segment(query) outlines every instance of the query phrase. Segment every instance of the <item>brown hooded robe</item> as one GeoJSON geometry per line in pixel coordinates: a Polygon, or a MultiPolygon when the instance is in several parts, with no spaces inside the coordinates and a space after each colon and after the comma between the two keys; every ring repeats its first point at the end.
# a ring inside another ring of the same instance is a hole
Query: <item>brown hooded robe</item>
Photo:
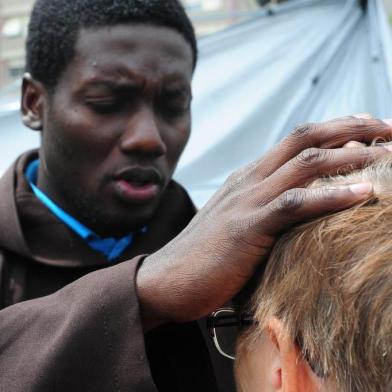
{"type": "Polygon", "coordinates": [[[0,391],[8,392],[47,391],[122,391],[206,392],[218,391],[206,345],[197,323],[164,326],[143,336],[135,285],[135,273],[144,255],[156,251],[177,235],[188,223],[195,213],[194,206],[186,193],[178,184],[171,182],[166,191],[157,214],[149,224],[147,234],[138,236],[116,265],[111,267],[103,255],[89,248],[85,243],[54,216],[33,194],[24,176],[24,170],[30,161],[37,158],[37,151],[22,155],[0,180],[0,296],[1,303],[0,310],[0,391]]]}

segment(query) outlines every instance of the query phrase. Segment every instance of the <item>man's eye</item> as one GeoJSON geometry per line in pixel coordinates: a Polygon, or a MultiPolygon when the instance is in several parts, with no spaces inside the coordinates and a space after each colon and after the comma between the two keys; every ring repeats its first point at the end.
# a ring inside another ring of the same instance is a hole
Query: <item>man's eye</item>
{"type": "Polygon", "coordinates": [[[116,99],[90,99],[86,100],[87,105],[93,109],[95,111],[99,113],[110,113],[115,111],[119,109],[121,105],[119,101],[116,99]]]}
{"type": "Polygon", "coordinates": [[[162,108],[164,114],[170,117],[178,117],[183,115],[187,113],[189,109],[189,105],[185,103],[184,104],[176,103],[166,103],[162,108]]]}
{"type": "Polygon", "coordinates": [[[176,106],[172,105],[173,106],[167,106],[165,109],[165,113],[169,114],[167,115],[178,116],[183,115],[186,111],[186,109],[180,106],[176,106]]]}

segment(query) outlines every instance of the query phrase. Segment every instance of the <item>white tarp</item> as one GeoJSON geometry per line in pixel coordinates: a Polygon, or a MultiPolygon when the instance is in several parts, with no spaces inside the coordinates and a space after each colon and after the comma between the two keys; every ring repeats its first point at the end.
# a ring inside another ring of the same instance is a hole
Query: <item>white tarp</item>
{"type": "MultiPolygon", "coordinates": [[[[277,6],[269,13],[262,11],[252,20],[216,34],[203,38],[199,41],[200,58],[194,79],[193,126],[192,137],[177,170],[176,176],[190,191],[196,203],[201,206],[233,170],[256,159],[286,134],[297,124],[309,121],[319,121],[348,114],[369,112],[378,117],[392,118],[392,46],[389,27],[381,0],[369,0],[368,10],[365,14],[358,5],[357,0],[293,0],[277,6]]],[[[0,96],[1,151],[0,160],[0,173],[22,151],[38,144],[38,136],[31,131],[26,131],[20,123],[15,109],[18,105],[15,93],[19,87],[13,87],[0,96]]]]}
{"type": "Polygon", "coordinates": [[[297,124],[310,121],[319,121],[349,114],[368,112],[380,118],[392,118],[392,47],[389,27],[381,0],[370,0],[367,13],[363,13],[356,0],[303,0],[289,2],[277,7],[274,15],[261,14],[252,21],[200,40],[200,62],[194,78],[194,102],[193,107],[194,125],[192,137],[178,168],[176,177],[186,186],[199,206],[204,203],[232,171],[256,159],[285,135],[297,124]]]}

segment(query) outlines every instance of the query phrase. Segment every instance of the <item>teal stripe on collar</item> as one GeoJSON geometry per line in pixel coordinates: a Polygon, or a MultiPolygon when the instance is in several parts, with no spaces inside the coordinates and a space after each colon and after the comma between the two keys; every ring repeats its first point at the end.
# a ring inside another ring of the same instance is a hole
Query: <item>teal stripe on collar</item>
{"type": "MultiPolygon", "coordinates": [[[[35,160],[29,164],[25,172],[25,175],[34,193],[39,200],[61,221],[69,228],[79,236],[93,249],[103,254],[109,262],[113,262],[118,259],[121,255],[132,243],[134,239],[134,233],[131,233],[117,240],[112,237],[106,238],[102,238],[80,222],[66,212],[49,198],[46,194],[39,189],[36,185],[38,174],[39,160],[35,160]]],[[[147,230],[146,226],[138,233],[145,234],[147,230]]]]}

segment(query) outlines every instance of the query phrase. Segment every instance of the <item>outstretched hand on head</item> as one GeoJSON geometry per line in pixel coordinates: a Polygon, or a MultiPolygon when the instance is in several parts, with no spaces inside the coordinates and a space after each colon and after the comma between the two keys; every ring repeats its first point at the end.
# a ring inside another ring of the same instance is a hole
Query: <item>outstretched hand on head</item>
{"type": "Polygon", "coordinates": [[[247,282],[258,265],[264,262],[278,234],[293,224],[333,211],[346,208],[372,197],[372,184],[353,184],[336,188],[306,189],[306,185],[321,176],[361,167],[366,163],[390,152],[386,147],[341,148],[350,140],[368,144],[378,137],[388,140],[392,139],[392,127],[381,120],[347,117],[319,124],[306,124],[298,127],[285,139],[262,158],[232,174],[221,188],[195,217],[184,231],[161,250],[146,258],[139,270],[137,278],[138,292],[145,331],[165,322],[185,322],[201,318],[231,299],[247,282]]]}

